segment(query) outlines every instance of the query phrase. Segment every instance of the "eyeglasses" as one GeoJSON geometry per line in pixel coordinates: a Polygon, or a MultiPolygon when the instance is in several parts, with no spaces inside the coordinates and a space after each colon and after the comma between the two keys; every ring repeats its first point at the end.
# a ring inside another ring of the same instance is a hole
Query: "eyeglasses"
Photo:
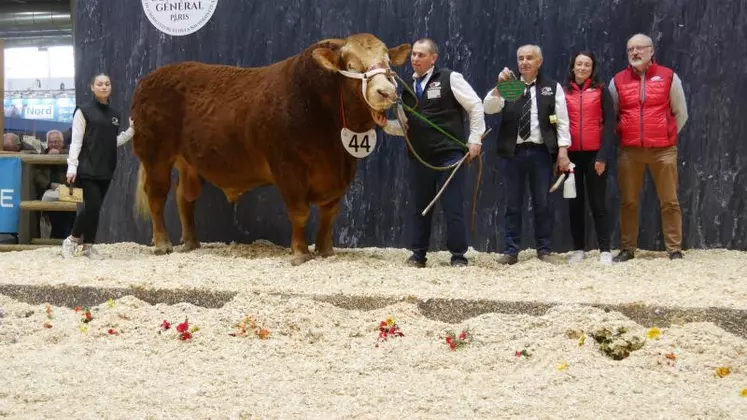
{"type": "Polygon", "coordinates": [[[647,48],[652,47],[652,45],[647,45],[645,46],[636,46],[628,47],[627,50],[628,53],[632,53],[638,51],[642,51],[647,48]]]}

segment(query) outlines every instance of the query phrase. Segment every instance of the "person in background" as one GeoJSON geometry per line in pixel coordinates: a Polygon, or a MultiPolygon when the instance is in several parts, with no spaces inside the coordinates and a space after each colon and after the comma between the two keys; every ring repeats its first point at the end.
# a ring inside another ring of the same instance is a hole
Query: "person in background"
{"type": "MultiPolygon", "coordinates": [[[[550,205],[550,188],[555,164],[560,171],[567,171],[569,162],[567,149],[571,143],[568,127],[567,109],[562,87],[559,83],[543,75],[540,69],[543,62],[542,50],[536,45],[524,45],[517,49],[517,62],[524,88],[522,96],[514,102],[506,101],[497,88],[490,89],[484,100],[485,114],[502,114],[497,143],[497,149],[502,167],[501,174],[505,181],[507,199],[505,217],[504,249],[497,263],[508,265],[517,263],[521,244],[522,210],[526,189],[528,182],[534,223],[534,232],[537,256],[540,261],[552,263],[556,260],[551,257],[551,241],[553,226],[553,210],[550,205]]],[[[498,83],[511,80],[514,73],[505,67],[498,75],[498,83]]]]}
{"type": "Polygon", "coordinates": [[[607,164],[613,149],[615,138],[616,115],[611,96],[604,82],[600,79],[595,55],[589,51],[582,51],[574,54],[570,62],[564,89],[568,111],[571,142],[568,155],[570,160],[575,166],[574,172],[577,196],[569,200],[570,225],[574,248],[569,262],[580,262],[585,258],[586,238],[585,220],[587,200],[591,209],[600,253],[599,261],[604,264],[612,264],[612,257],[610,252],[611,228],[606,207],[607,164]]]}
{"type": "Polygon", "coordinates": [[[670,259],[681,259],[682,225],[681,212],[677,194],[678,181],[677,152],[678,135],[688,119],[687,105],[681,81],[673,70],[657,63],[653,59],[655,50],[651,38],[643,34],[636,34],[627,41],[627,51],[629,66],[616,74],[609,84],[609,90],[618,114],[617,132],[620,138],[620,149],[618,155],[618,181],[620,190],[621,206],[620,212],[621,240],[620,252],[613,260],[618,263],[634,259],[634,253],[637,247],[639,224],[639,201],[646,168],[650,170],[660,204],[661,222],[666,250],[670,259]]]}
{"type": "Polygon", "coordinates": [[[93,259],[103,258],[94,246],[99,222],[100,210],[116,168],[117,156],[117,148],[128,142],[134,134],[134,126],[131,118],[129,128],[121,133],[121,113],[110,106],[111,81],[108,75],[102,73],[93,77],[89,86],[95,97],[91,101],[76,108],[73,116],[72,139],[68,160],[67,183],[79,185],[83,191],[83,207],[76,217],[72,232],[62,243],[62,258],[72,258],[79,243],[83,241],[83,254],[93,259]]]}
{"type": "Polygon", "coordinates": [[[22,147],[21,145],[21,141],[18,135],[14,133],[5,133],[3,136],[2,150],[8,152],[20,152],[22,147]]]}
{"type": "MultiPolygon", "coordinates": [[[[66,179],[66,174],[64,165],[41,165],[34,168],[34,183],[36,188],[38,200],[47,201],[59,201],[59,189],[60,185],[65,183],[66,179]]],[[[75,213],[60,211],[51,211],[49,212],[42,212],[42,218],[46,218],[51,226],[50,238],[63,239],[70,234],[75,217],[75,213]]],[[[63,154],[68,152],[64,148],[63,133],[58,130],[50,130],[47,134],[47,147],[42,154],[63,154]]]]}

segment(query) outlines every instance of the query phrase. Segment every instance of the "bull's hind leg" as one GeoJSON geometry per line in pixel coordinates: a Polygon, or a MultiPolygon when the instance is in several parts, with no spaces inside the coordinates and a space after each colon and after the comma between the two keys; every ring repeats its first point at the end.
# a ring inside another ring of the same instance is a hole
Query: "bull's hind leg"
{"type": "Polygon", "coordinates": [[[146,192],[152,217],[154,253],[156,255],[163,255],[172,252],[172,245],[170,241],[165,227],[164,216],[165,205],[170,187],[170,170],[172,166],[172,162],[158,162],[155,166],[146,167],[145,193],[146,192]]]}
{"type": "Polygon", "coordinates": [[[290,221],[292,225],[292,238],[291,245],[292,253],[291,264],[296,266],[308,261],[312,258],[305,236],[305,227],[310,215],[310,211],[309,204],[304,202],[299,202],[288,206],[288,212],[290,221]]]}
{"type": "Polygon", "coordinates": [[[176,166],[179,172],[179,178],[176,193],[176,197],[182,230],[182,241],[183,245],[181,251],[189,251],[200,247],[200,243],[197,237],[194,217],[195,203],[201,192],[201,180],[195,169],[190,166],[180,157],[176,162],[176,166]]]}
{"type": "Polygon", "coordinates": [[[333,253],[332,229],[334,220],[339,212],[341,197],[335,199],[332,201],[319,206],[319,222],[316,240],[316,251],[323,257],[330,257],[333,253]]]}

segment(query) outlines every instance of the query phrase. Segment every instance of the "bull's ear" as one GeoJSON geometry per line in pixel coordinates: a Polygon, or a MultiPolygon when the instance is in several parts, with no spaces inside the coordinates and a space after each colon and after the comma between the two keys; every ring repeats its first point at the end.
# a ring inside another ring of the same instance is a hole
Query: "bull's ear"
{"type": "Polygon", "coordinates": [[[410,54],[411,48],[411,44],[402,44],[398,46],[389,49],[389,54],[391,61],[391,66],[401,66],[405,64],[407,59],[410,54]]]}
{"type": "Polygon", "coordinates": [[[340,58],[337,52],[335,52],[328,48],[324,47],[320,47],[313,50],[312,55],[316,62],[323,68],[327,70],[335,72],[339,70],[340,58]]]}

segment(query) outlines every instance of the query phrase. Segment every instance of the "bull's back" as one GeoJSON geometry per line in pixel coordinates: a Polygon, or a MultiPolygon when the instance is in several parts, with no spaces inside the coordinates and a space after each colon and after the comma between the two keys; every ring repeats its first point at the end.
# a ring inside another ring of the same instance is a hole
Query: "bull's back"
{"type": "Polygon", "coordinates": [[[218,186],[236,188],[242,185],[248,186],[271,182],[264,144],[257,141],[261,136],[247,135],[247,128],[252,118],[256,118],[256,97],[266,86],[262,81],[268,73],[267,68],[256,68],[250,69],[221,65],[214,65],[196,62],[182,62],[164,66],[145,76],[140,82],[133,96],[133,115],[137,132],[146,131],[147,135],[136,136],[133,145],[139,157],[160,155],[157,159],[163,160],[167,156],[179,155],[204,177],[218,186]]]}

